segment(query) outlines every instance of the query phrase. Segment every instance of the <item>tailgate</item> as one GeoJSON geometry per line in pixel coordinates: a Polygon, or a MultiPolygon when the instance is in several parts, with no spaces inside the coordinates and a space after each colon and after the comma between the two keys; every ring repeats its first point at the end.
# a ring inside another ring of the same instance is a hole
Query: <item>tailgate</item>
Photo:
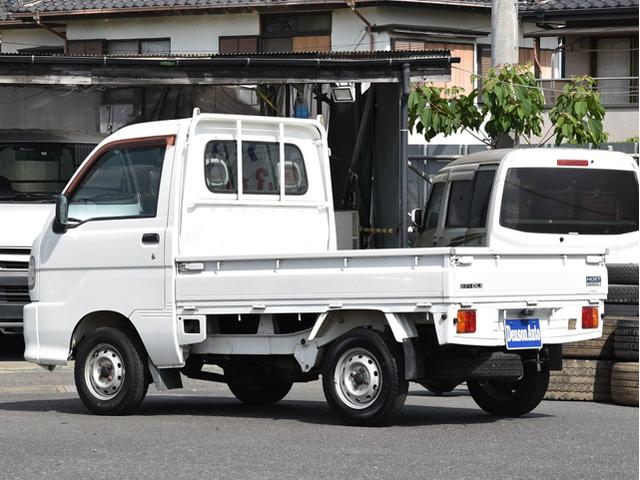
{"type": "Polygon", "coordinates": [[[582,251],[554,252],[488,252],[477,249],[455,249],[450,256],[451,268],[446,272],[445,303],[449,301],[451,308],[447,315],[452,320],[437,324],[438,337],[441,344],[452,344],[490,346],[504,346],[513,322],[535,325],[541,335],[542,345],[563,343],[598,338],[602,332],[602,321],[595,327],[582,327],[583,308],[598,308],[597,316],[603,315],[603,302],[607,295],[607,276],[603,253],[592,254],[582,251]],[[476,317],[476,330],[469,333],[457,332],[456,317],[460,309],[474,310],[476,317]]]}
{"type": "Polygon", "coordinates": [[[459,297],[481,301],[518,299],[534,302],[557,299],[581,299],[604,300],[607,295],[607,274],[603,254],[567,253],[551,254],[545,253],[489,253],[472,250],[456,249],[452,256],[446,295],[453,300],[459,297]]]}

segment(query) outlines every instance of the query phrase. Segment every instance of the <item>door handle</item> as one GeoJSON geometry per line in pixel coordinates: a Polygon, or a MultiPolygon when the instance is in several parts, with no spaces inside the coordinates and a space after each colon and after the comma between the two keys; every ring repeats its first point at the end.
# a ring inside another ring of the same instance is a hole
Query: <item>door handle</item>
{"type": "Polygon", "coordinates": [[[142,237],[142,243],[145,244],[159,244],[160,242],[160,235],[157,233],[144,233],[142,237]]]}

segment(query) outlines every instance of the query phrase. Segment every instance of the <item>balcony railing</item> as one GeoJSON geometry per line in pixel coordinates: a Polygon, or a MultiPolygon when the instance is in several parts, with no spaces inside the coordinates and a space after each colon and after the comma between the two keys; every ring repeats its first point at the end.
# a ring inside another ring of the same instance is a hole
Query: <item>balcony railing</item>
{"type": "MultiPolygon", "coordinates": [[[[639,77],[594,77],[600,95],[601,101],[604,106],[612,106],[625,107],[638,105],[638,93],[639,77]]],[[[551,106],[553,105],[567,83],[571,82],[571,79],[563,78],[558,79],[539,79],[538,81],[544,93],[546,105],[551,106]]]]}

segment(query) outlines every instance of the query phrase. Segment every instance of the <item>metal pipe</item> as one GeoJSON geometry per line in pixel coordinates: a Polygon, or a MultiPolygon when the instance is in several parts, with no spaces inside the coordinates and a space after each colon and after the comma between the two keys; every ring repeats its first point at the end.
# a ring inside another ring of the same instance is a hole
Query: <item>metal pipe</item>
{"type": "Polygon", "coordinates": [[[402,66],[400,106],[400,120],[399,157],[400,179],[399,212],[400,219],[399,248],[406,248],[408,245],[408,165],[408,101],[410,90],[410,64],[405,62],[402,66]]]}
{"type": "Polygon", "coordinates": [[[56,36],[63,39],[64,43],[64,54],[68,54],[68,40],[66,34],[59,32],[47,25],[42,22],[38,13],[35,13],[32,18],[37,25],[51,33],[56,36]]]}
{"type": "Polygon", "coordinates": [[[366,32],[369,36],[370,40],[370,51],[374,51],[374,42],[375,44],[373,29],[374,25],[369,22],[360,12],[356,10],[356,2],[353,0],[347,0],[346,3],[350,7],[352,11],[365,25],[366,32]]]}

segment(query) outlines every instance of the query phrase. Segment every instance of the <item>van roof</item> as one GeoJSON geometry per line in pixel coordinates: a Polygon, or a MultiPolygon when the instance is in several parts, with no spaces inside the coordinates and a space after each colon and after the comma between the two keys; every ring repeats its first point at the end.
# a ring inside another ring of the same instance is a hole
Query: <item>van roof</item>
{"type": "Polygon", "coordinates": [[[513,158],[515,155],[530,159],[533,157],[539,158],[541,157],[563,159],[585,159],[590,160],[598,158],[600,159],[633,161],[629,155],[619,152],[604,150],[570,148],[516,148],[512,149],[500,149],[488,150],[471,154],[458,158],[447,165],[443,169],[472,164],[499,164],[508,157],[513,158]]]}

